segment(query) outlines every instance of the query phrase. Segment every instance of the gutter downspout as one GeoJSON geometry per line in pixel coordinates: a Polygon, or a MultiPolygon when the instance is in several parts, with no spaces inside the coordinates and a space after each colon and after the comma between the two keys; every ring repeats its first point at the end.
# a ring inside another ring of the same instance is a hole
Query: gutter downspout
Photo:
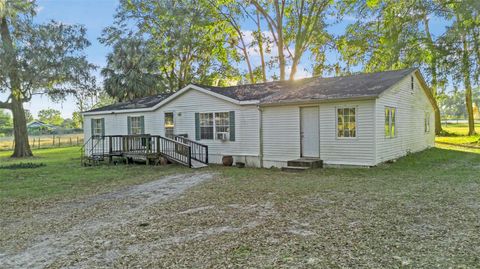
{"type": "Polygon", "coordinates": [[[263,108],[261,108],[258,104],[257,108],[259,112],[259,149],[260,167],[262,168],[264,167],[263,162],[263,116],[262,111],[263,113],[263,108]]]}

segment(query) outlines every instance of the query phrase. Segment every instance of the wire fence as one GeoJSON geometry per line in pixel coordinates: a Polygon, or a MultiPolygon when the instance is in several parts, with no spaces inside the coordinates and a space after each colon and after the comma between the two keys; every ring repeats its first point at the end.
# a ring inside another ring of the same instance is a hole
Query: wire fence
{"type": "MultiPolygon", "coordinates": [[[[47,135],[33,136],[29,136],[29,143],[31,148],[34,149],[49,148],[60,147],[79,146],[83,145],[83,134],[68,134],[64,135],[47,135]]],[[[0,150],[13,150],[15,145],[14,138],[12,137],[0,137],[0,150]]]]}

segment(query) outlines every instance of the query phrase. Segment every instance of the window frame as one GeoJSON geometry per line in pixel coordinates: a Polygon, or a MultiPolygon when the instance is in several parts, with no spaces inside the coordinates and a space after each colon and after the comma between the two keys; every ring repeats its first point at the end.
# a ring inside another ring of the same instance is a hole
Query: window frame
{"type": "Polygon", "coordinates": [[[430,121],[431,115],[430,117],[430,112],[426,111],[424,113],[424,133],[426,134],[430,133],[431,129],[430,121]]]}
{"type": "Polygon", "coordinates": [[[92,129],[92,136],[96,137],[99,136],[103,136],[104,132],[103,124],[102,121],[104,121],[104,118],[93,118],[92,121],[93,123],[91,127],[92,129]],[[96,134],[96,130],[100,129],[100,134],[96,134]]]}
{"type": "Polygon", "coordinates": [[[359,135],[358,128],[359,124],[358,117],[358,105],[345,105],[343,106],[336,106],[335,109],[335,135],[336,139],[341,140],[354,140],[358,139],[359,135]],[[355,113],[355,136],[351,136],[347,137],[343,136],[339,136],[338,122],[338,110],[341,109],[354,109],[355,113]]]}
{"type": "Polygon", "coordinates": [[[411,78],[410,85],[411,83],[410,87],[411,93],[414,94],[415,92],[415,80],[413,75],[411,75],[411,78]]]}
{"type": "Polygon", "coordinates": [[[217,132],[217,127],[223,127],[228,129],[227,133],[227,137],[226,141],[229,141],[231,133],[230,124],[231,124],[230,119],[230,112],[228,111],[217,111],[213,112],[199,112],[199,120],[200,136],[200,140],[204,140],[223,141],[217,138],[217,136],[218,130],[217,132]],[[200,128],[211,127],[209,126],[202,126],[202,119],[201,119],[203,114],[212,114],[212,122],[213,134],[213,138],[203,138],[202,135],[202,129],[200,128]],[[225,120],[227,121],[227,124],[217,126],[217,114],[225,114],[226,116],[225,120]]]}
{"type": "Polygon", "coordinates": [[[175,112],[173,111],[164,111],[164,116],[163,120],[164,126],[164,136],[168,138],[167,133],[166,131],[167,129],[168,128],[172,128],[172,135],[175,135],[175,124],[176,126],[175,117],[175,112]],[[172,124],[174,124],[170,127],[168,127],[167,128],[165,119],[166,119],[166,114],[172,114],[172,124]]]}
{"type": "Polygon", "coordinates": [[[384,113],[385,120],[384,121],[384,137],[387,139],[391,139],[396,138],[398,133],[397,128],[396,120],[397,118],[397,108],[392,106],[385,106],[384,113]],[[388,111],[388,117],[389,121],[388,128],[388,136],[385,129],[386,125],[387,109],[388,111]],[[394,133],[392,136],[392,126],[394,126],[394,133]],[[392,118],[392,111],[394,111],[393,116],[393,121],[392,118]]]}
{"type": "Polygon", "coordinates": [[[199,122],[200,136],[200,140],[215,140],[215,123],[214,112],[200,112],[199,115],[199,122]],[[207,126],[202,125],[202,115],[206,115],[204,114],[211,114],[212,120],[212,124],[207,126]],[[209,128],[211,127],[212,129],[212,138],[204,138],[202,137],[203,131],[202,133],[202,128],[209,128]]]}
{"type": "Polygon", "coordinates": [[[131,135],[139,135],[144,134],[143,129],[142,131],[141,117],[143,116],[130,116],[130,129],[131,135]],[[139,129],[139,133],[135,133],[134,131],[134,121],[138,121],[139,126],[135,127],[137,129],[139,129]]]}

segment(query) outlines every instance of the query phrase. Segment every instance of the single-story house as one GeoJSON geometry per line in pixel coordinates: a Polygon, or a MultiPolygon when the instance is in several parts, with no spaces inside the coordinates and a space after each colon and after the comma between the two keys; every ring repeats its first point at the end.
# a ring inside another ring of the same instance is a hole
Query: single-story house
{"type": "Polygon", "coordinates": [[[429,88],[418,69],[413,68],[400,70],[335,77],[314,77],[291,81],[280,81],[225,87],[217,87],[191,84],[172,94],[161,94],[98,108],[83,113],[85,141],[92,135],[150,134],[164,136],[182,134],[193,140],[208,146],[209,163],[221,163],[223,155],[232,155],[237,162],[244,162],[247,166],[262,167],[285,167],[288,161],[304,157],[321,159],[325,165],[348,165],[371,166],[434,146],[434,111],[438,108],[429,88]]]}

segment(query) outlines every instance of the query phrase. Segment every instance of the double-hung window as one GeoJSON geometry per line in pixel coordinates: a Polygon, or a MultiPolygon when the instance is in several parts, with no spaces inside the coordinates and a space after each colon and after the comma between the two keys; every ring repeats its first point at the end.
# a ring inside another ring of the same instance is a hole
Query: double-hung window
{"type": "Polygon", "coordinates": [[[220,139],[224,140],[228,138],[229,136],[229,130],[230,126],[229,119],[229,112],[222,112],[218,113],[215,113],[215,127],[216,139],[220,139]]]}
{"type": "Polygon", "coordinates": [[[174,113],[172,112],[166,112],[164,115],[164,126],[165,136],[169,138],[172,138],[174,135],[174,113]]]}
{"type": "Polygon", "coordinates": [[[231,123],[230,121],[232,112],[216,112],[214,113],[199,113],[199,117],[200,139],[205,140],[212,140],[216,139],[221,140],[233,139],[231,135],[231,123]]]}
{"type": "Polygon", "coordinates": [[[199,114],[200,124],[200,139],[210,140],[214,139],[214,113],[201,113],[199,114]]]}
{"type": "Polygon", "coordinates": [[[356,108],[352,107],[353,108],[337,108],[337,137],[340,138],[355,138],[356,136],[356,131],[357,127],[356,122],[356,108]]]}
{"type": "Polygon", "coordinates": [[[425,133],[429,133],[430,131],[430,114],[429,112],[425,112],[424,121],[424,129],[425,133]]]}
{"type": "Polygon", "coordinates": [[[142,134],[143,132],[143,126],[142,117],[130,117],[130,134],[136,135],[137,134],[142,134]]]}
{"type": "Polygon", "coordinates": [[[92,136],[97,137],[103,136],[104,134],[104,119],[102,118],[98,118],[100,119],[93,119],[91,120],[92,136]]]}
{"type": "Polygon", "coordinates": [[[390,107],[385,107],[385,137],[388,138],[394,138],[396,135],[396,108],[390,107]]]}

